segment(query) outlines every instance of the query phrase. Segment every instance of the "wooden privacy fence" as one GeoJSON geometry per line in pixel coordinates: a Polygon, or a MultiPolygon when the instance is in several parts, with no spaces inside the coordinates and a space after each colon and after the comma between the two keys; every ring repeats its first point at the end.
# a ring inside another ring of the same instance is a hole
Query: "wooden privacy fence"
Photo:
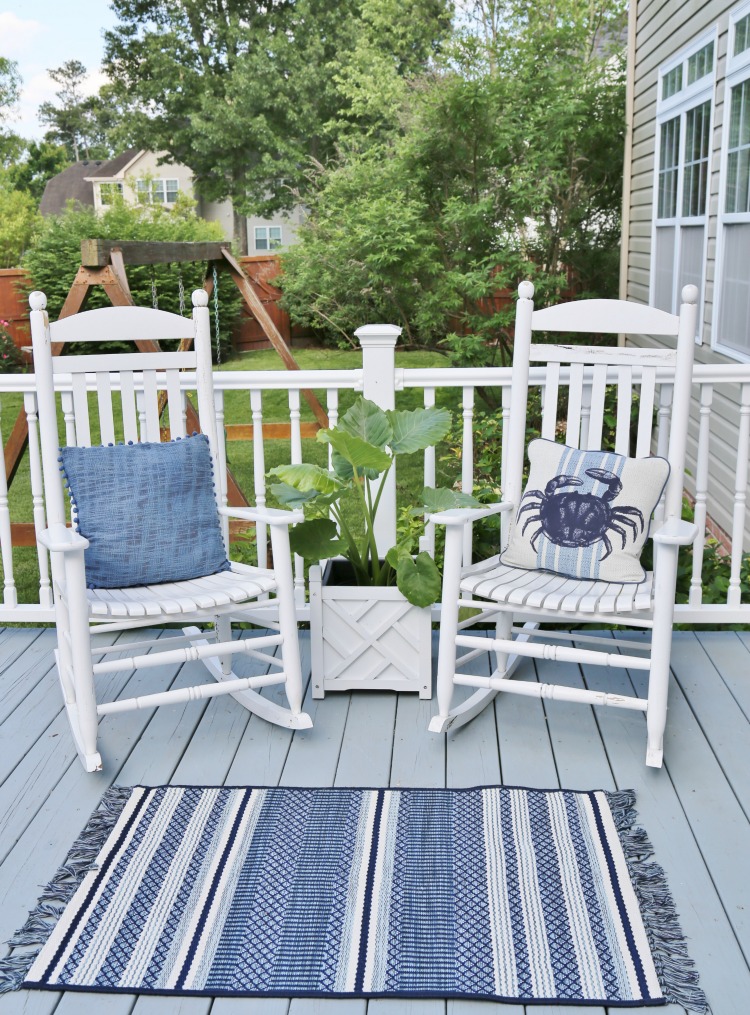
{"type": "Polygon", "coordinates": [[[0,320],[8,322],[8,330],[18,348],[29,347],[31,343],[28,314],[28,304],[23,292],[18,290],[29,281],[27,273],[23,269],[17,268],[0,269],[0,320]]]}
{"type": "MultiPolygon", "coordinates": [[[[694,499],[698,535],[693,546],[689,601],[677,607],[677,623],[750,624],[750,590],[741,586],[743,543],[747,545],[750,517],[748,513],[748,460],[750,456],[750,363],[723,366],[697,365],[693,375],[693,410],[689,433],[690,486],[694,499]],[[708,537],[707,517],[715,512],[731,535],[730,574],[724,602],[704,602],[703,548],[708,537]],[[732,449],[733,468],[727,477],[716,474],[717,445],[732,449]],[[724,410],[728,392],[736,408],[729,435],[724,410]]],[[[427,407],[448,391],[459,404],[462,423],[460,488],[469,493],[474,488],[474,446],[481,446],[481,434],[476,433],[475,407],[479,389],[490,387],[502,388],[503,435],[510,405],[511,371],[507,368],[456,368],[404,369],[395,367],[395,344],[399,328],[375,325],[358,330],[362,348],[362,367],[356,370],[224,371],[215,372],[216,407],[221,460],[226,463],[224,398],[227,391],[244,395],[248,421],[240,439],[253,443],[252,489],[246,490],[252,501],[262,507],[266,502],[266,443],[275,423],[266,421],[263,400],[272,391],[284,393],[288,405],[289,459],[293,464],[305,461],[306,445],[300,408],[304,389],[318,391],[332,425],[339,419],[339,395],[342,390],[360,392],[386,409],[398,404],[399,393],[408,388],[421,392],[421,400],[427,407]]],[[[18,621],[37,623],[53,619],[47,553],[37,546],[40,581],[37,601],[19,605],[13,567],[13,541],[5,472],[0,467],[0,545],[3,568],[3,601],[0,605],[0,622],[18,621]]],[[[29,428],[30,502],[24,511],[36,530],[45,527],[35,397],[31,375],[0,375],[0,399],[12,392],[22,397],[29,428]]],[[[672,375],[663,367],[657,374],[653,405],[658,419],[657,454],[665,447],[670,425],[672,375]]],[[[384,549],[393,544],[396,525],[396,476],[392,469],[378,516],[377,544],[384,549]]],[[[423,485],[435,486],[437,449],[429,448],[423,454],[423,485]]],[[[304,572],[299,561],[296,570],[296,586],[301,618],[308,619],[309,607],[305,604],[304,572]]],[[[261,524],[256,531],[259,560],[266,561],[267,532],[261,524]]],[[[590,387],[582,377],[583,426],[590,411],[590,387]]],[[[71,406],[70,377],[56,375],[58,388],[71,406]]],[[[531,370],[530,385],[543,388],[545,376],[540,368],[531,370]]],[[[195,379],[187,372],[181,382],[185,397],[195,388],[195,379]]],[[[570,378],[561,373],[559,384],[570,384],[570,378]]],[[[89,388],[96,390],[93,376],[89,388]]]]}

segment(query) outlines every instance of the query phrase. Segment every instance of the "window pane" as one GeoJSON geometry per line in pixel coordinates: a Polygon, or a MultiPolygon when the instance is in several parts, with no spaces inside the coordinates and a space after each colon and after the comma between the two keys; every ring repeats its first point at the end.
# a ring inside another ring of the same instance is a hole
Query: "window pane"
{"type": "Polygon", "coordinates": [[[698,288],[700,305],[702,289],[703,271],[704,238],[705,226],[683,226],[680,232],[680,260],[678,276],[678,284],[680,289],[688,284],[693,284],[698,288]]]}
{"type": "Polygon", "coordinates": [[[667,99],[681,90],[682,86],[682,63],[663,76],[662,83],[662,99],[667,99]]]}
{"type": "Polygon", "coordinates": [[[718,336],[720,343],[746,353],[750,352],[750,275],[747,270],[747,265],[750,260],[750,223],[726,225],[724,229],[724,259],[719,327],[718,336]]]}
{"type": "Polygon", "coordinates": [[[282,241],[282,232],[281,227],[270,227],[269,230],[270,249],[277,249],[281,247],[282,241]]]}
{"type": "Polygon", "coordinates": [[[685,166],[684,171],[682,213],[686,216],[700,216],[705,213],[708,170],[710,110],[710,102],[706,102],[686,112],[685,154],[685,166]]]}
{"type": "Polygon", "coordinates": [[[177,200],[177,196],[179,189],[179,184],[177,180],[166,180],[166,199],[168,203],[173,203],[177,200]]]}
{"type": "Polygon", "coordinates": [[[672,218],[676,216],[677,202],[677,184],[679,149],[680,121],[678,116],[662,124],[661,131],[660,162],[659,177],[658,204],[657,214],[658,218],[672,218]]]}
{"type": "Polygon", "coordinates": [[[152,201],[155,203],[164,203],[165,199],[164,181],[160,179],[156,179],[152,181],[152,201]]]}
{"type": "Polygon", "coordinates": [[[750,13],[738,21],[735,28],[734,49],[734,56],[739,55],[750,47],[750,13]]]}
{"type": "Polygon", "coordinates": [[[727,169],[727,182],[725,204],[725,211],[729,213],[750,212],[750,79],[732,89],[731,98],[727,169]]]}
{"type": "Polygon", "coordinates": [[[687,73],[688,85],[690,85],[712,72],[713,68],[713,63],[714,43],[710,42],[700,50],[689,58],[687,64],[687,73]]]}
{"type": "Polygon", "coordinates": [[[668,312],[673,312],[674,253],[675,246],[675,227],[656,227],[656,247],[653,261],[654,281],[654,306],[668,312]]]}
{"type": "Polygon", "coordinates": [[[267,227],[255,227],[255,250],[267,250],[268,246],[267,227]]]}

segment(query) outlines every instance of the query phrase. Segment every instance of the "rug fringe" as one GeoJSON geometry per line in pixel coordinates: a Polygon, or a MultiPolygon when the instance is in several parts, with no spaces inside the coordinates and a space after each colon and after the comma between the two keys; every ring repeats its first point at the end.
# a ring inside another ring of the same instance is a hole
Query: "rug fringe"
{"type": "Polygon", "coordinates": [[[12,951],[0,961],[0,994],[20,988],[34,962],[53,930],[67,903],[73,896],[88,872],[94,868],[96,859],[132,793],[132,787],[113,786],[106,791],[97,809],[91,816],[84,829],[69,851],[68,855],[49,883],[44,888],[37,904],[22,927],[6,944],[12,951]]]}
{"type": "Polygon", "coordinates": [[[689,957],[686,938],[681,929],[675,904],[667,885],[665,873],[659,865],[651,860],[654,850],[644,829],[636,827],[635,792],[630,789],[606,793],[642,915],[659,981],[666,1001],[677,1004],[698,1015],[709,1015],[711,1010],[704,992],[699,985],[699,979],[693,960],[689,957]]]}

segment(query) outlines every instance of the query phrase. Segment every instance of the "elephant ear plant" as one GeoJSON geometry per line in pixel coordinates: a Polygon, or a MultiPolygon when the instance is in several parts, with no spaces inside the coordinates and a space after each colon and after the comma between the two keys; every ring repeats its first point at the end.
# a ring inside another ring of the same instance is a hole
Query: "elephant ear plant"
{"type": "MultiPolygon", "coordinates": [[[[387,475],[398,456],[420,451],[441,441],[449,431],[451,420],[448,410],[434,407],[403,411],[385,411],[369,400],[359,397],[334,428],[319,430],[317,440],[331,446],[331,472],[312,464],[292,464],[271,469],[269,475],[280,480],[270,488],[281,504],[291,507],[309,506],[317,510],[324,510],[332,516],[311,518],[297,525],[290,533],[291,549],[310,562],[342,555],[351,565],[355,583],[362,586],[390,585],[394,583],[410,603],[424,608],[439,599],[441,583],[440,574],[432,557],[424,551],[413,557],[408,538],[392,547],[381,561],[377,548],[374,526],[387,475]],[[351,524],[351,512],[344,513],[346,499],[354,499],[358,509],[358,525],[351,524]]],[[[445,489],[435,490],[427,488],[422,493],[422,505],[414,507],[414,513],[478,504],[473,498],[445,489]]]]}

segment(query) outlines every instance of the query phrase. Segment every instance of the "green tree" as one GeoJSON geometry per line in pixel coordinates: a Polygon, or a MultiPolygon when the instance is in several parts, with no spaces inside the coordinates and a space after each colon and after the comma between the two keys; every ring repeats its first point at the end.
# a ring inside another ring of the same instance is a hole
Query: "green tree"
{"type": "Polygon", "coordinates": [[[9,166],[9,176],[15,188],[28,194],[39,204],[48,180],[62,171],[70,165],[70,157],[65,146],[44,140],[23,142],[9,166]]]}
{"type": "MultiPolygon", "coordinates": [[[[113,0],[120,24],[106,35],[106,69],[129,108],[136,142],[164,152],[192,169],[201,195],[214,199],[231,198],[235,211],[235,230],[245,250],[244,217],[251,210],[266,212],[292,206],[308,186],[304,171],[311,158],[323,163],[332,155],[343,124],[355,118],[352,78],[342,73],[355,53],[358,36],[373,29],[376,7],[398,6],[386,0],[344,0],[334,6],[325,0],[282,0],[250,3],[230,0],[216,8],[193,0],[113,0]]],[[[435,40],[445,29],[447,0],[412,0],[401,5],[399,24],[410,24],[413,38],[435,40]]],[[[431,43],[402,44],[396,65],[402,71],[423,64],[431,43]]]]}
{"type": "Polygon", "coordinates": [[[0,168],[0,268],[12,268],[18,265],[24,251],[28,246],[39,218],[37,201],[29,194],[14,187],[10,172],[0,168]]]}
{"type": "Polygon", "coordinates": [[[68,60],[59,67],[48,70],[51,79],[60,86],[56,94],[56,102],[46,101],[40,105],[38,113],[41,122],[50,126],[47,136],[48,140],[65,145],[73,161],[79,161],[82,152],[90,158],[86,134],[86,121],[84,109],[85,99],[82,88],[87,72],[85,65],[77,60],[68,60]]]}
{"type": "Polygon", "coordinates": [[[13,110],[18,100],[21,81],[17,63],[4,56],[0,56],[0,125],[13,110]]]}
{"type": "Polygon", "coordinates": [[[311,175],[310,216],[299,245],[284,257],[285,301],[294,318],[321,327],[333,336],[348,335],[364,320],[387,319],[403,325],[412,342],[446,342],[460,362],[508,362],[511,344],[508,327],[513,312],[508,302],[494,313],[494,292],[515,288],[521,277],[537,277],[541,300],[558,296],[570,271],[583,291],[609,296],[615,291],[624,117],[624,79],[622,55],[623,0],[542,0],[533,7],[519,0],[483,0],[472,7],[433,71],[410,83],[396,115],[400,129],[369,144],[341,148],[337,161],[311,175]]]}

